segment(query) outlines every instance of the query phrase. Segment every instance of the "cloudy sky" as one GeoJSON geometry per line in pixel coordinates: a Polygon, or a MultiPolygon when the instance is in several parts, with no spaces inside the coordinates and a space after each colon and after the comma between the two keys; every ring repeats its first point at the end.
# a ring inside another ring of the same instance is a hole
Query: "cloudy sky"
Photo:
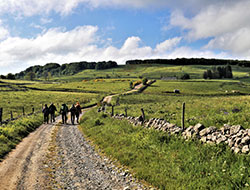
{"type": "Polygon", "coordinates": [[[32,65],[43,65],[49,62],[66,63],[76,61],[93,61],[114,60],[123,65],[126,60],[133,59],[190,57],[244,59],[250,59],[250,0],[244,0],[131,0],[36,0],[0,0],[0,74],[14,73],[19,72],[32,65]]]}

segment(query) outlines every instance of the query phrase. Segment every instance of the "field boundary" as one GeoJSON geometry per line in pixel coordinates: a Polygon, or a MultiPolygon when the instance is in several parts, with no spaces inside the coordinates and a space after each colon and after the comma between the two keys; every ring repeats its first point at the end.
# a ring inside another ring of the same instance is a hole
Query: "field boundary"
{"type": "Polygon", "coordinates": [[[199,139],[202,143],[211,144],[220,144],[224,143],[230,147],[231,151],[237,154],[240,153],[246,154],[250,153],[250,129],[245,129],[240,125],[232,125],[224,124],[224,126],[219,129],[213,126],[207,127],[199,123],[194,126],[189,126],[188,128],[184,128],[180,127],[175,124],[168,123],[166,120],[157,118],[152,118],[148,120],[144,120],[145,117],[143,112],[142,116],[138,117],[125,116],[124,114],[117,114],[112,117],[120,120],[126,120],[135,126],[141,126],[148,129],[152,129],[165,132],[171,135],[181,135],[185,140],[192,139],[199,139]]]}

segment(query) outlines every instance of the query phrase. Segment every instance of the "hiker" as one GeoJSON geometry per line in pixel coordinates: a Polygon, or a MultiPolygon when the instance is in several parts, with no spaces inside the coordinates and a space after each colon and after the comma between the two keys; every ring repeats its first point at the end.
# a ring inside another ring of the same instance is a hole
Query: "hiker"
{"type": "Polygon", "coordinates": [[[62,104],[62,106],[60,110],[60,114],[62,114],[62,123],[65,124],[63,123],[67,124],[67,118],[68,108],[66,104],[62,104]]]}
{"type": "Polygon", "coordinates": [[[76,111],[77,109],[76,114],[77,123],[79,123],[79,117],[82,112],[81,111],[81,107],[79,103],[80,102],[77,102],[75,108],[76,106],[76,111]]]}
{"type": "Polygon", "coordinates": [[[73,103],[71,109],[70,107],[71,117],[71,121],[72,125],[74,125],[75,117],[77,110],[74,104],[73,103]]]}
{"type": "Polygon", "coordinates": [[[51,124],[53,122],[55,122],[55,111],[57,111],[57,110],[56,106],[52,103],[51,104],[49,107],[49,111],[51,118],[50,116],[51,120],[51,124]]]}
{"type": "Polygon", "coordinates": [[[47,123],[48,125],[49,121],[49,109],[46,103],[45,106],[42,111],[44,115],[44,123],[47,123]]]}

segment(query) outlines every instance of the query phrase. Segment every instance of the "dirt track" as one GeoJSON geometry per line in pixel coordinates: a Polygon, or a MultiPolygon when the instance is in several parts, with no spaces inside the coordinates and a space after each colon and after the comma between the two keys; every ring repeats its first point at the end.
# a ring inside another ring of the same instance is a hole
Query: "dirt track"
{"type": "Polygon", "coordinates": [[[107,189],[147,189],[128,173],[129,172],[117,167],[107,158],[99,155],[78,129],[77,125],[63,124],[58,123],[59,119],[58,117],[56,122],[52,124],[44,124],[41,126],[22,141],[6,158],[0,165],[0,190],[12,190],[16,189],[25,190],[58,189],[88,189],[90,190],[94,189],[98,190],[107,189]]]}
{"type": "Polygon", "coordinates": [[[43,189],[43,183],[44,185],[42,168],[43,166],[43,161],[45,157],[45,153],[47,150],[48,143],[50,138],[50,134],[55,125],[41,125],[36,131],[32,133],[21,142],[7,157],[0,165],[0,190],[25,189],[43,189]]]}

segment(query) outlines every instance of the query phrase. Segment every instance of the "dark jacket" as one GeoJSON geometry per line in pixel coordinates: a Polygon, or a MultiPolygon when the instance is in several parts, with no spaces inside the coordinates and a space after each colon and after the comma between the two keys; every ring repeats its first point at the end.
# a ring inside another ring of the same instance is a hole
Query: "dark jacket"
{"type": "Polygon", "coordinates": [[[69,111],[72,112],[70,113],[75,115],[77,111],[76,107],[74,106],[72,106],[69,111]]]}
{"type": "Polygon", "coordinates": [[[49,114],[49,109],[46,105],[42,111],[45,116],[48,116],[49,114]]]}
{"type": "Polygon", "coordinates": [[[53,104],[52,103],[49,107],[49,112],[52,114],[56,113],[54,112],[57,111],[57,109],[55,105],[53,104]]]}

